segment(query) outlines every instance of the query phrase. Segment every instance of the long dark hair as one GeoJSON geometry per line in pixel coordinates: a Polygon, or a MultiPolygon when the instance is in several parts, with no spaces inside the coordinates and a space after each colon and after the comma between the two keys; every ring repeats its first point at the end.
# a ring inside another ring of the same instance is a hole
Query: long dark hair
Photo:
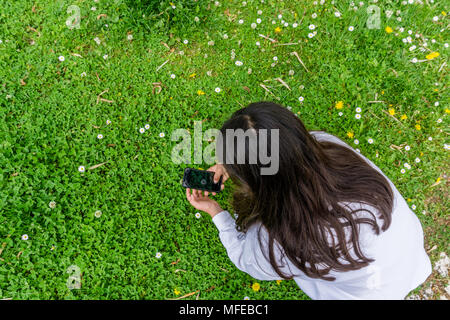
{"type": "MultiPolygon", "coordinates": [[[[374,260],[364,256],[359,243],[358,224],[369,224],[376,235],[381,234],[375,213],[365,209],[359,209],[353,210],[347,206],[340,206],[338,202],[360,203],[373,206],[382,222],[381,230],[385,231],[390,225],[393,206],[393,192],[386,178],[368,164],[355,152],[341,145],[328,141],[319,142],[308,132],[301,120],[286,108],[271,102],[257,102],[237,111],[222,126],[221,131],[224,136],[227,129],[279,129],[279,171],[274,175],[261,175],[260,168],[268,165],[246,163],[236,164],[237,152],[234,152],[234,164],[224,163],[224,167],[237,188],[233,195],[233,207],[237,214],[236,225],[238,231],[246,232],[251,225],[258,221],[267,229],[268,237],[269,260],[275,271],[284,279],[291,279],[295,275],[282,273],[274,255],[274,244],[276,240],[292,263],[309,277],[334,280],[333,276],[326,276],[331,270],[342,271],[356,270],[366,266],[374,260]],[[367,218],[355,214],[362,210],[369,213],[367,218]],[[334,233],[337,240],[330,245],[329,236],[334,233]],[[349,228],[350,239],[347,234],[345,228],[349,228]],[[352,247],[356,257],[351,255],[352,247]]],[[[226,142],[223,151],[227,153],[226,142]]],[[[267,148],[270,150],[270,138],[267,148]]],[[[249,152],[247,143],[245,152],[249,152]]]]}

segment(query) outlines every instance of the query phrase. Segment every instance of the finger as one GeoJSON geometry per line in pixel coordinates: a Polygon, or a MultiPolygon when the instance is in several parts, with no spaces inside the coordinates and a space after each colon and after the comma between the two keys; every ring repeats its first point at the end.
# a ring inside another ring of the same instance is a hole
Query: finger
{"type": "Polygon", "coordinates": [[[205,197],[208,197],[209,193],[208,191],[205,191],[204,194],[205,197]]]}
{"type": "Polygon", "coordinates": [[[186,196],[189,202],[190,200],[191,202],[191,192],[190,188],[186,188],[186,196]]]}
{"type": "Polygon", "coordinates": [[[212,195],[215,196],[217,194],[214,192],[212,192],[212,195]]]}
{"type": "Polygon", "coordinates": [[[195,189],[193,191],[195,197],[198,198],[199,196],[199,190],[195,189]]]}

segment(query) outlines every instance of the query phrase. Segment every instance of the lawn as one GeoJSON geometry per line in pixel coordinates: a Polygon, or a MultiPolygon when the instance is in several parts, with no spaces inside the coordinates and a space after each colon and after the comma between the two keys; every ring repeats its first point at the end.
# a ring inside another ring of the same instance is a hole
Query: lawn
{"type": "MultiPolygon", "coordinates": [[[[197,1],[67,0],[0,1],[0,299],[245,299],[309,299],[293,281],[259,281],[240,271],[230,261],[209,216],[203,213],[199,219],[187,201],[180,181],[185,167],[208,168],[209,164],[175,164],[170,154],[177,141],[171,141],[171,133],[178,128],[194,130],[194,121],[202,121],[202,129],[217,128],[236,110],[252,102],[268,99],[282,104],[298,115],[309,130],[324,130],[341,138],[374,162],[393,182],[422,222],[425,234],[425,245],[434,266],[442,252],[448,253],[449,234],[448,199],[448,63],[449,7],[442,1],[270,1],[197,1]]],[[[434,270],[432,277],[412,293],[421,298],[438,299],[444,296],[448,278],[434,270]]],[[[229,202],[231,187],[218,197],[220,204],[232,212],[229,202]]]]}

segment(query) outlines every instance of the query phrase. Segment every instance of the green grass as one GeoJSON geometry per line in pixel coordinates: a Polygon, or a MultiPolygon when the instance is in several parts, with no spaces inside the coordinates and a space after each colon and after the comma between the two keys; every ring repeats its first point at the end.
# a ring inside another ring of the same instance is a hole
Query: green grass
{"type": "MultiPolygon", "coordinates": [[[[145,8],[130,1],[10,1],[0,0],[0,199],[0,298],[25,299],[168,299],[197,291],[200,299],[309,299],[293,281],[272,282],[260,281],[261,289],[255,293],[250,286],[256,281],[233,266],[219,240],[217,230],[206,214],[197,220],[179,183],[186,165],[175,165],[171,159],[171,132],[179,127],[193,130],[194,121],[203,121],[203,129],[218,128],[234,111],[251,102],[272,100],[291,107],[310,130],[324,130],[343,138],[383,170],[415,210],[425,229],[427,249],[437,246],[430,254],[433,264],[442,251],[448,252],[448,195],[446,169],[449,163],[444,144],[448,142],[448,65],[448,48],[443,47],[448,35],[448,8],[442,4],[402,5],[399,0],[390,4],[378,3],[381,10],[381,29],[367,29],[367,2],[355,12],[343,1],[315,5],[310,1],[246,1],[220,1],[220,7],[209,1],[199,1],[199,6],[186,6],[174,0],[175,9],[155,18],[145,8]],[[68,269],[73,264],[81,269],[81,289],[68,290],[68,269]],[[69,29],[65,23],[71,14],[66,11],[70,5],[77,5],[81,12],[80,29],[69,29]],[[430,61],[411,63],[412,57],[422,61],[432,51],[440,52],[439,56],[430,61]],[[418,50],[423,41],[415,38],[416,32],[428,40],[425,52],[418,50]],[[317,36],[308,39],[310,23],[316,26],[317,36]],[[409,29],[413,31],[411,44],[402,43],[409,29]],[[410,151],[394,149],[390,145],[410,145],[410,151]],[[412,166],[403,175],[400,171],[405,161],[412,166]],[[298,53],[309,73],[292,54],[294,50],[298,53]],[[361,119],[355,119],[355,107],[362,108],[361,119]],[[138,129],[149,123],[151,128],[141,135],[138,129]],[[255,30],[250,26],[258,17],[262,20],[255,30]],[[336,101],[343,101],[344,109],[335,110],[336,101]],[[157,82],[162,84],[160,93],[152,90],[157,82]],[[87,168],[103,162],[108,162],[92,171],[87,168]],[[282,78],[291,90],[273,79],[282,78]],[[259,33],[275,39],[276,43],[262,38],[259,33]],[[96,210],[102,210],[101,218],[93,217],[96,210]],[[386,18],[386,9],[394,12],[390,19],[386,18]],[[78,172],[78,166],[86,166],[86,173],[78,172]],[[333,15],[337,9],[343,14],[339,19],[333,15]],[[389,34],[384,30],[387,25],[395,30],[389,34]],[[401,22],[396,20],[396,10],[400,10],[401,22]],[[272,94],[264,90],[259,84],[267,85],[272,94]],[[392,118],[388,113],[389,107],[396,111],[392,118]],[[50,201],[57,202],[54,210],[49,207],[50,201]],[[243,61],[242,67],[235,66],[235,60],[243,61]],[[29,235],[28,241],[20,240],[23,234],[29,235]],[[281,26],[281,20],[288,22],[288,27],[281,26]],[[279,59],[272,68],[274,55],[279,59]],[[237,58],[231,60],[232,48],[237,58]],[[397,35],[399,26],[406,29],[397,35]],[[413,43],[418,49],[408,50],[413,43]],[[300,23],[294,30],[292,23],[300,23]]],[[[438,299],[446,280],[435,274],[434,279],[414,292],[433,284],[438,299]]],[[[217,199],[230,211],[228,190],[217,199]]],[[[196,299],[197,293],[186,298],[196,299]]],[[[207,168],[207,163],[195,167],[207,168]]]]}

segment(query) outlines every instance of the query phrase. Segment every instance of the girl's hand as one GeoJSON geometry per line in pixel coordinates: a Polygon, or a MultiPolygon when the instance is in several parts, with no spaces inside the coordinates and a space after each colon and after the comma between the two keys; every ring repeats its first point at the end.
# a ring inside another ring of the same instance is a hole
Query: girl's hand
{"type": "MultiPolygon", "coordinates": [[[[215,172],[214,179],[214,183],[218,183],[220,179],[221,176],[223,176],[222,181],[221,190],[223,190],[225,186],[224,185],[225,181],[229,178],[229,176],[224,167],[222,164],[217,164],[206,170],[215,172]]],[[[215,191],[214,193],[213,191],[212,195],[216,195],[215,191]]]]}
{"type": "Polygon", "coordinates": [[[211,218],[223,210],[217,202],[213,200],[208,197],[209,193],[205,190],[203,195],[201,190],[193,189],[191,195],[191,189],[187,187],[186,192],[186,197],[190,204],[197,209],[205,212],[209,214],[211,218]]]}

